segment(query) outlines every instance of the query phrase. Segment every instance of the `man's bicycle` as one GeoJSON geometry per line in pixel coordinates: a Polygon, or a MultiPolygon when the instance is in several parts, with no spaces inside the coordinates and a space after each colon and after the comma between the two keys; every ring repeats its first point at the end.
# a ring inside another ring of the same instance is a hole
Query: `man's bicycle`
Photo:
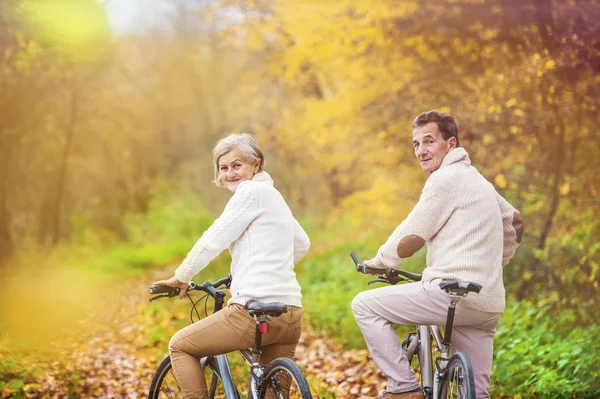
{"type": "MultiPolygon", "coordinates": [[[[450,301],[443,335],[439,326],[431,325],[424,325],[416,326],[415,332],[410,332],[401,345],[411,365],[415,354],[418,362],[416,369],[420,372],[422,389],[426,399],[453,398],[475,399],[475,389],[473,372],[468,356],[462,352],[457,352],[449,356],[453,323],[456,304],[470,292],[478,293],[481,289],[481,285],[470,282],[459,282],[451,280],[442,280],[438,286],[449,294],[450,301]],[[432,348],[435,353],[435,361],[433,361],[432,348]]],[[[390,269],[377,269],[366,266],[360,262],[356,254],[352,251],[351,256],[359,272],[377,276],[376,280],[371,280],[368,284],[379,282],[394,285],[401,282],[410,281],[416,282],[421,281],[422,275],[394,268],[390,269]]]]}
{"type": "MultiPolygon", "coordinates": [[[[250,365],[250,381],[248,393],[248,398],[257,399],[269,398],[286,399],[300,398],[305,399],[312,399],[308,384],[298,365],[290,359],[281,357],[274,360],[266,366],[260,366],[261,346],[262,334],[268,332],[269,328],[268,321],[273,317],[277,317],[287,312],[287,306],[282,303],[267,303],[253,302],[248,307],[248,311],[256,322],[255,342],[252,350],[244,349],[239,351],[244,359],[250,365]]],[[[236,388],[226,354],[198,359],[203,369],[207,384],[209,398],[241,399],[240,394],[236,388]]],[[[153,376],[148,399],[171,398],[182,398],[183,394],[173,374],[169,355],[162,362],[153,376]]],[[[201,291],[206,294],[194,302],[190,314],[190,319],[193,324],[194,310],[199,320],[200,316],[197,308],[198,304],[203,300],[206,315],[208,296],[214,299],[213,313],[219,311],[223,308],[225,293],[221,288],[229,288],[231,283],[231,275],[212,283],[207,281],[203,284],[189,283],[187,291],[201,291]]],[[[171,298],[179,295],[179,289],[165,286],[153,286],[149,290],[150,294],[160,294],[150,299],[151,302],[157,299],[166,297],[171,298]]]]}

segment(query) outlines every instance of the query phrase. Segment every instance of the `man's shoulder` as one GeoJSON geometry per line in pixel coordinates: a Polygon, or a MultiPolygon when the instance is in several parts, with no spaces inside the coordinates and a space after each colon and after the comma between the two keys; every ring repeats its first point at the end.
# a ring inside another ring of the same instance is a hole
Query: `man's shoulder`
{"type": "Polygon", "coordinates": [[[469,167],[465,165],[457,164],[452,164],[439,169],[430,174],[426,182],[426,185],[441,185],[449,183],[453,181],[457,178],[469,167]]]}

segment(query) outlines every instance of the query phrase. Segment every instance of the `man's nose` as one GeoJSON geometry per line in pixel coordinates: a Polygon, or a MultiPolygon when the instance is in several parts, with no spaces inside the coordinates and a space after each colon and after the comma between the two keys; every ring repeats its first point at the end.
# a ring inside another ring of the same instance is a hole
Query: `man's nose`
{"type": "Polygon", "coordinates": [[[426,153],[427,151],[424,146],[419,146],[417,149],[416,153],[417,157],[420,157],[421,155],[426,153]]]}

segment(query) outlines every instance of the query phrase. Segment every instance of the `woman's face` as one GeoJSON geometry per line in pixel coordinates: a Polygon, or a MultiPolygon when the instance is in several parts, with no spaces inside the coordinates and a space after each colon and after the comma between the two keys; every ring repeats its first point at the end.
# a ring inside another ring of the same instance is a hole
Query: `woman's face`
{"type": "Polygon", "coordinates": [[[236,148],[222,156],[218,159],[219,177],[221,181],[230,192],[234,193],[241,182],[247,180],[251,180],[254,175],[258,170],[258,164],[253,164],[246,161],[242,155],[241,151],[236,148]]]}

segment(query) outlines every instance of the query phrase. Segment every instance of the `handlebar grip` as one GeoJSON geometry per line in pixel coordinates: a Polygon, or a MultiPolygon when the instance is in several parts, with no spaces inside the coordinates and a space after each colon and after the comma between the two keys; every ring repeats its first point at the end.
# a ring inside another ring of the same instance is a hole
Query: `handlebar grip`
{"type": "Polygon", "coordinates": [[[351,252],[350,254],[354,262],[357,267],[357,268],[362,265],[360,261],[355,253],[356,252],[351,252]]]}
{"type": "Polygon", "coordinates": [[[169,294],[178,295],[180,291],[181,290],[177,287],[172,287],[161,285],[154,285],[149,288],[149,293],[152,294],[169,294]]]}

